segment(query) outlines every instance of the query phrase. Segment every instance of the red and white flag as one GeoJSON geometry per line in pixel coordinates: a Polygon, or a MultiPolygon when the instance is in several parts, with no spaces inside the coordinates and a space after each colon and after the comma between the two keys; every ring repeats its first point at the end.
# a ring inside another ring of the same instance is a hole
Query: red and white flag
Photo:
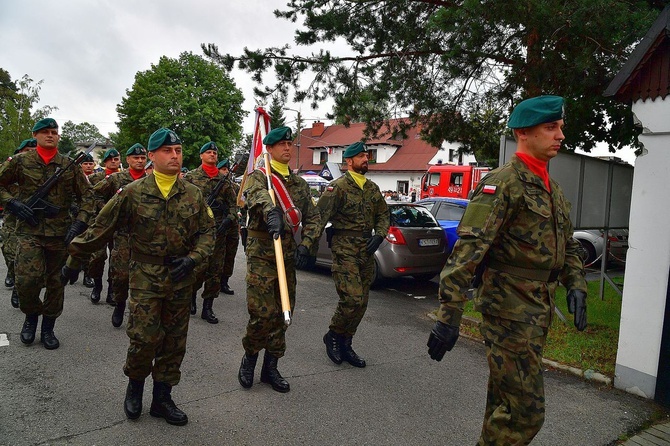
{"type": "Polygon", "coordinates": [[[263,139],[271,129],[270,116],[262,107],[256,107],[255,111],[256,115],[254,125],[252,144],[250,150],[250,154],[246,170],[248,174],[252,173],[256,167],[256,163],[263,151],[264,146],[262,142],[263,139]]]}

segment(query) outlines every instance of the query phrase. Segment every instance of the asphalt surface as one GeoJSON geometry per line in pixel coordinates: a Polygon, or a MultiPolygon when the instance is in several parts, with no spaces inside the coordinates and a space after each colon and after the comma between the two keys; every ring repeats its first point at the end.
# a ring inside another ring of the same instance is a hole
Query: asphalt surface
{"type": "MultiPolygon", "coordinates": [[[[111,327],[112,307],[102,303],[95,305],[88,300],[89,290],[79,282],[66,288],[65,310],[54,328],[62,347],[50,352],[38,343],[24,347],[18,339],[24,316],[9,305],[10,289],[0,289],[0,445],[117,445],[140,444],[181,445],[423,445],[427,444],[472,445],[477,441],[483,415],[488,371],[482,344],[462,338],[441,363],[430,360],[425,345],[432,323],[426,314],[437,306],[435,281],[421,284],[411,279],[397,280],[371,292],[369,308],[354,340],[354,349],[368,361],[365,370],[329,362],[322,339],[338,298],[328,271],[298,272],[297,309],[287,334],[288,354],[279,361],[279,370],[291,385],[291,392],[282,395],[259,381],[260,359],[253,388],[244,390],[236,379],[242,352],[241,341],[247,319],[244,286],[245,260],[240,251],[231,283],[235,296],[220,295],[213,307],[221,322],[214,326],[192,315],[181,383],[173,389],[173,399],[190,417],[186,427],[171,426],[149,415],[151,379],[144,390],[144,414],[136,421],[127,420],[122,407],[127,380],[122,371],[128,341],[124,330],[111,327]]],[[[638,430],[657,408],[651,402],[611,388],[603,388],[562,372],[548,370],[545,374],[547,409],[545,425],[532,445],[612,445],[622,433],[638,430]]],[[[5,277],[5,265],[0,263],[0,279],[5,277]]]]}

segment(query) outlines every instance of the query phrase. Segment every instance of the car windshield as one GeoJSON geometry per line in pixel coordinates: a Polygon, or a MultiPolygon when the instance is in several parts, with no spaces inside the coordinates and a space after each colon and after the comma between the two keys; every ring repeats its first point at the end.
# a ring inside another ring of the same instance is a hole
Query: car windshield
{"type": "Polygon", "coordinates": [[[426,208],[419,206],[407,206],[400,205],[396,206],[389,206],[390,214],[391,218],[390,219],[391,226],[402,227],[439,227],[438,223],[426,208]]]}

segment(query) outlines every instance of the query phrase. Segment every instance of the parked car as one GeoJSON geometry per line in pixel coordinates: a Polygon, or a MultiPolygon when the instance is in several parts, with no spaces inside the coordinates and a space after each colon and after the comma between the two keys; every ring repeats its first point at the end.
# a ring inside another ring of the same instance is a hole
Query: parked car
{"type": "MultiPolygon", "coordinates": [[[[390,228],[386,237],[374,255],[375,267],[374,284],[383,278],[394,278],[406,276],[410,276],[418,280],[430,280],[440,272],[448,257],[447,242],[444,232],[433,216],[422,206],[410,203],[388,203],[390,215],[390,228]]],[[[325,233],[320,240],[315,265],[327,267],[332,266],[332,256],[325,233]]],[[[301,238],[299,230],[296,235],[298,244],[301,238]]]]}
{"type": "Polygon", "coordinates": [[[604,231],[597,229],[591,230],[574,230],[573,237],[579,241],[582,247],[582,256],[585,266],[590,266],[599,261],[603,254],[606,244],[609,244],[609,256],[608,261],[613,261],[621,263],[625,262],[628,245],[628,229],[609,229],[607,243],[604,238],[604,231]]]}
{"type": "Polygon", "coordinates": [[[468,204],[469,200],[465,199],[445,197],[434,197],[420,200],[414,203],[426,207],[435,218],[443,229],[447,238],[448,250],[448,254],[452,251],[455,243],[458,239],[457,228],[468,204]]]}

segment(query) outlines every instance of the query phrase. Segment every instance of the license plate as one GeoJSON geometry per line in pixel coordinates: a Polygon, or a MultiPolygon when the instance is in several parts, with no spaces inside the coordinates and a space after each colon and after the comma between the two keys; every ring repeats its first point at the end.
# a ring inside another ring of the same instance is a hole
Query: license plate
{"type": "Polygon", "coordinates": [[[439,239],[419,239],[419,246],[423,247],[428,246],[435,246],[439,245],[439,239]]]}

